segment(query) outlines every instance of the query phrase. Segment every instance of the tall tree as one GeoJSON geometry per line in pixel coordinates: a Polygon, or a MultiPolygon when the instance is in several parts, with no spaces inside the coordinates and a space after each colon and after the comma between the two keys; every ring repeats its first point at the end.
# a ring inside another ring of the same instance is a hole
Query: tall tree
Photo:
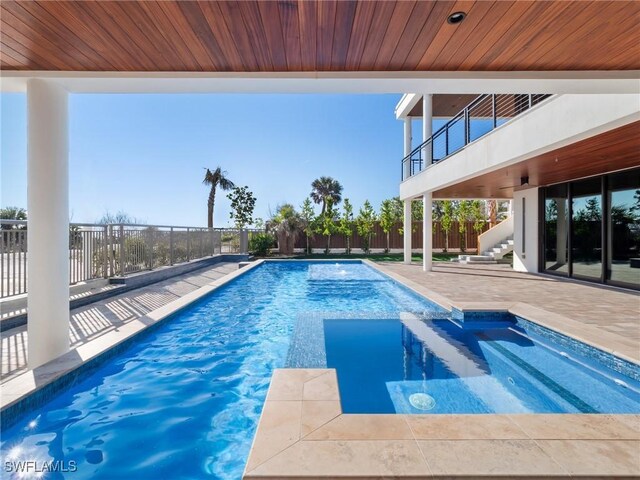
{"type": "Polygon", "coordinates": [[[306,198],[303,203],[301,207],[301,211],[300,216],[303,222],[303,231],[305,235],[306,239],[306,247],[305,254],[311,254],[310,243],[310,238],[314,232],[316,219],[315,214],[311,200],[308,198],[306,198]]]}
{"type": "Polygon", "coordinates": [[[327,237],[327,244],[325,250],[325,254],[330,254],[330,246],[331,236],[338,231],[338,227],[336,224],[337,210],[333,206],[333,202],[328,198],[325,212],[318,217],[317,226],[317,232],[327,237]]]}
{"type": "Polygon", "coordinates": [[[457,201],[455,216],[458,223],[458,229],[460,236],[460,248],[461,252],[466,252],[466,234],[467,220],[471,217],[472,202],[468,200],[463,200],[458,202],[457,201]]]}
{"type": "Polygon", "coordinates": [[[471,206],[471,217],[473,221],[473,229],[476,234],[480,235],[486,223],[486,216],[485,212],[482,207],[482,202],[479,200],[473,200],[471,206]]]}
{"type": "Polygon", "coordinates": [[[348,198],[345,198],[343,204],[343,212],[341,216],[338,229],[341,234],[345,237],[345,243],[346,247],[345,250],[346,254],[350,254],[351,250],[350,239],[353,233],[353,227],[354,223],[353,214],[353,208],[348,198]]]}
{"type": "Polygon", "coordinates": [[[270,221],[270,227],[275,231],[278,241],[280,254],[293,254],[296,239],[303,226],[303,221],[300,215],[292,204],[284,204],[279,206],[274,217],[270,221]]]}
{"type": "Polygon", "coordinates": [[[232,189],[236,186],[232,181],[227,178],[227,172],[222,170],[219,166],[213,171],[208,168],[206,168],[205,176],[202,183],[210,187],[210,191],[207,204],[208,206],[208,228],[213,228],[213,218],[216,193],[217,188],[220,187],[224,192],[232,189]]]}
{"type": "Polygon", "coordinates": [[[453,202],[449,200],[443,200],[441,206],[440,225],[445,236],[445,245],[443,250],[445,253],[448,251],[449,241],[449,234],[451,230],[454,220],[455,206],[453,202]]]}
{"type": "Polygon", "coordinates": [[[364,205],[360,208],[358,216],[356,220],[358,234],[361,238],[362,249],[367,254],[370,252],[371,240],[374,230],[376,218],[376,214],[372,206],[368,200],[365,200],[364,205]]]}
{"type": "Polygon", "coordinates": [[[381,228],[386,236],[386,242],[385,253],[390,252],[390,233],[394,225],[401,221],[403,213],[403,209],[402,204],[397,197],[396,198],[384,200],[381,205],[379,219],[381,228]]]}
{"type": "Polygon", "coordinates": [[[253,215],[256,199],[252,192],[248,190],[248,186],[236,187],[226,196],[231,202],[231,208],[230,217],[234,222],[236,229],[243,229],[248,225],[253,224],[253,215]]]}
{"type": "Polygon", "coordinates": [[[339,182],[331,177],[322,176],[312,182],[312,191],[310,195],[311,199],[317,204],[322,204],[321,217],[325,214],[329,203],[333,206],[337,205],[342,199],[342,193],[343,187],[339,182]]]}

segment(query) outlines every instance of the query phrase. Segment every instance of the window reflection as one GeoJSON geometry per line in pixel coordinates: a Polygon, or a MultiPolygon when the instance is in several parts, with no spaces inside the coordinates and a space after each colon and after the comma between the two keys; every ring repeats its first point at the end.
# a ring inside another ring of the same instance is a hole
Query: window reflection
{"type": "Polygon", "coordinates": [[[544,234],[543,265],[545,272],[599,281],[627,287],[640,288],[640,168],[578,181],[544,187],[544,234]]]}
{"type": "MultiPolygon", "coordinates": [[[[594,195],[577,195],[572,198],[572,266],[574,275],[596,278],[600,278],[602,273],[602,199],[600,194],[594,195]]],[[[591,185],[583,185],[585,190],[591,190],[600,187],[599,180],[591,185]]]]}
{"type": "Polygon", "coordinates": [[[610,246],[607,259],[608,267],[608,278],[613,281],[640,286],[640,173],[632,174],[624,174],[612,175],[609,184],[609,201],[610,205],[609,226],[609,242],[610,246]]]}
{"type": "Polygon", "coordinates": [[[558,273],[568,274],[568,212],[569,212],[566,186],[556,186],[547,188],[547,194],[545,200],[545,270],[558,273]]]}

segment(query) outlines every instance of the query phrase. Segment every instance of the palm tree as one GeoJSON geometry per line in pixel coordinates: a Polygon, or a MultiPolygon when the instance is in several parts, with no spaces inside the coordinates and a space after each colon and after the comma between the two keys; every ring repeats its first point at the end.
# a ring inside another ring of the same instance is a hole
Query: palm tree
{"type": "Polygon", "coordinates": [[[294,252],[295,242],[299,234],[304,229],[304,221],[300,214],[296,211],[294,206],[290,204],[285,204],[278,207],[276,215],[270,220],[270,227],[275,233],[277,237],[279,246],[279,252],[283,254],[291,254],[294,252]]]}
{"type": "Polygon", "coordinates": [[[211,187],[208,199],[208,228],[213,228],[213,217],[215,201],[216,190],[218,186],[225,191],[229,190],[235,187],[235,184],[227,178],[227,172],[222,170],[219,165],[213,172],[207,168],[203,182],[202,183],[211,187]]]}
{"type": "Polygon", "coordinates": [[[339,203],[342,198],[341,196],[343,188],[341,184],[336,180],[330,177],[323,176],[312,182],[312,191],[310,195],[313,201],[317,204],[322,204],[321,217],[325,213],[328,203],[335,205],[339,203]]]}

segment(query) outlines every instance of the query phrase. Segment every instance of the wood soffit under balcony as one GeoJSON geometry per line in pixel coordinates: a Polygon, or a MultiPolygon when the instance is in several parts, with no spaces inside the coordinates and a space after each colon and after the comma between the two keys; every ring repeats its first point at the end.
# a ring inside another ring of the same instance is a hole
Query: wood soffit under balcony
{"type": "Polygon", "coordinates": [[[629,124],[552,151],[537,156],[516,164],[434,192],[434,198],[510,198],[519,186],[522,177],[528,177],[530,186],[542,186],[640,166],[640,122],[634,122],[629,124]]]}
{"type": "Polygon", "coordinates": [[[63,1],[4,1],[0,2],[0,67],[4,70],[103,71],[273,72],[312,71],[542,71],[565,70],[640,70],[640,1],[336,1],[113,1],[109,2],[63,1]],[[448,25],[446,18],[455,11],[465,11],[468,17],[458,25],[448,25]]]}

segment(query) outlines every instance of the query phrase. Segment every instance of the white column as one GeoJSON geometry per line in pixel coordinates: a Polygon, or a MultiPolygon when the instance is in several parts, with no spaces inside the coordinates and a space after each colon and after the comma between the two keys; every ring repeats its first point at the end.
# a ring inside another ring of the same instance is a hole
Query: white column
{"type": "Polygon", "coordinates": [[[68,192],[68,113],[67,92],[55,82],[39,79],[30,79],[27,83],[28,156],[27,167],[28,211],[28,366],[33,369],[69,351],[69,215],[68,192]]]}
{"type": "MultiPolygon", "coordinates": [[[[431,136],[433,132],[432,131],[433,114],[432,109],[432,94],[424,94],[423,97],[423,142],[427,141],[431,136]]],[[[431,164],[431,158],[432,150],[431,146],[426,146],[423,153],[423,157],[425,160],[425,168],[431,164]]]]}
{"type": "Polygon", "coordinates": [[[515,271],[532,272],[538,272],[538,241],[539,237],[538,226],[538,187],[514,192],[513,202],[514,210],[513,218],[514,234],[513,266],[515,271]]]}
{"type": "Polygon", "coordinates": [[[433,229],[432,222],[432,193],[428,192],[423,195],[423,271],[432,271],[432,234],[433,229]]]}
{"type": "Polygon", "coordinates": [[[412,234],[412,219],[411,210],[412,200],[408,199],[404,201],[404,219],[403,228],[404,250],[404,264],[411,264],[412,248],[411,236],[412,234]]]}
{"type": "Polygon", "coordinates": [[[404,120],[404,155],[405,157],[411,153],[412,148],[412,124],[411,117],[406,117],[404,120]]]}
{"type": "MultiPolygon", "coordinates": [[[[404,120],[404,154],[403,158],[406,158],[411,152],[412,148],[412,126],[411,117],[406,117],[404,120]]],[[[409,160],[403,164],[403,179],[407,179],[411,173],[411,161],[409,160]]]]}

